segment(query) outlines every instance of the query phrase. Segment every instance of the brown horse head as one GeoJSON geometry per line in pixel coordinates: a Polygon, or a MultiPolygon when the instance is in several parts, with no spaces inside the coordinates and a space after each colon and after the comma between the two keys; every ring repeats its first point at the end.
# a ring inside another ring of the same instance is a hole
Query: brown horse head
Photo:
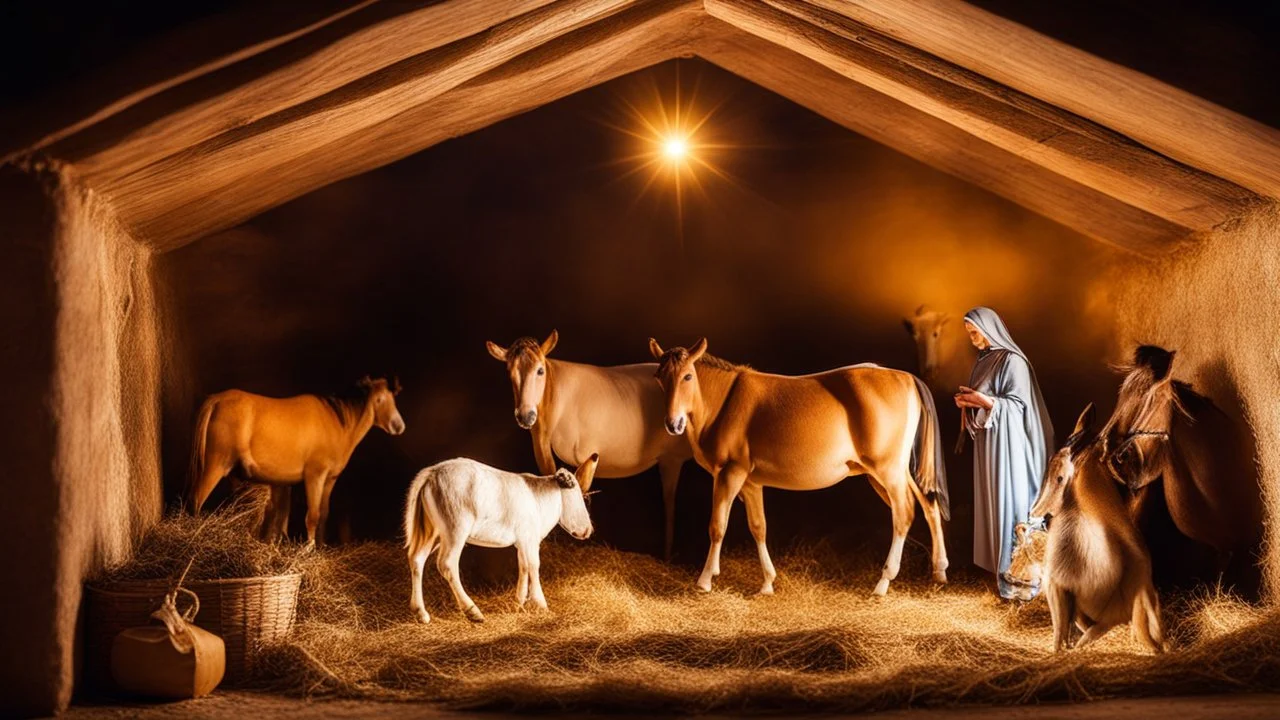
{"type": "Polygon", "coordinates": [[[950,314],[933,310],[926,305],[922,305],[917,308],[913,317],[903,319],[904,328],[916,344],[918,359],[918,367],[921,378],[930,384],[935,380],[942,362],[941,358],[942,336],[945,327],[950,319],[950,314]]]}
{"type": "Polygon", "coordinates": [[[1140,489],[1160,477],[1171,450],[1170,433],[1176,413],[1188,414],[1179,397],[1179,385],[1173,380],[1171,371],[1175,353],[1155,346],[1140,346],[1135,351],[1133,363],[1119,368],[1126,375],[1120,387],[1116,408],[1102,435],[1106,463],[1114,478],[1134,490],[1140,489]]]}
{"type": "Polygon", "coordinates": [[[485,344],[490,355],[506,364],[512,386],[515,406],[514,413],[517,424],[522,428],[528,430],[534,426],[538,418],[538,410],[545,394],[547,375],[547,357],[558,343],[558,332],[553,329],[548,337],[540,343],[531,337],[519,338],[505,349],[490,341],[485,344]]]}
{"type": "Polygon", "coordinates": [[[403,434],[405,428],[405,423],[396,405],[395,398],[402,389],[398,378],[393,378],[390,383],[384,378],[373,379],[366,375],[358,384],[367,394],[366,402],[372,407],[374,416],[374,424],[392,436],[403,434]]]}
{"type": "Polygon", "coordinates": [[[1069,491],[1083,457],[1094,444],[1096,437],[1092,431],[1096,415],[1094,407],[1090,402],[1079,417],[1073,431],[1062,448],[1057,451],[1049,460],[1039,493],[1029,513],[1031,517],[1048,517],[1062,512],[1069,491]]]}
{"type": "Polygon", "coordinates": [[[676,347],[664,351],[654,338],[649,338],[649,351],[660,363],[655,375],[667,398],[667,410],[664,422],[667,431],[673,435],[682,435],[687,427],[690,414],[701,397],[695,364],[707,351],[707,340],[703,337],[691,348],[676,347]]]}

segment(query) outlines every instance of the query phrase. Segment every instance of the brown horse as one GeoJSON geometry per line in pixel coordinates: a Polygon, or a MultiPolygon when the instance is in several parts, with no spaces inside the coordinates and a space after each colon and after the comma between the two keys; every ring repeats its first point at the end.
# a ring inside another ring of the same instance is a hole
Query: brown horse
{"type": "Polygon", "coordinates": [[[666,428],[673,436],[688,432],[696,461],[714,477],[713,504],[709,531],[711,546],[697,588],[710,592],[713,577],[719,574],[719,556],[733,497],[742,495],[764,575],[760,594],[771,594],[776,574],[767,550],[763,487],[808,491],[828,487],[851,475],[866,475],[893,515],[893,540],[875,595],[883,595],[898,573],[903,547],[917,500],[925,511],[933,542],[932,560],[935,580],[945,583],[947,563],[942,521],[950,515],[933,397],[921,380],[908,373],[866,364],[811,375],[794,377],[763,373],[707,355],[705,338],[689,349],[676,347],[665,351],[651,338],[649,351],[660,361],[656,376],[666,395],[666,428]],[[919,464],[912,483],[913,452],[919,464]]]}
{"type": "MultiPolygon", "coordinates": [[[[490,355],[506,364],[513,391],[516,424],[531,432],[536,463],[543,476],[556,472],[555,458],[580,467],[593,453],[603,457],[594,476],[614,478],[634,476],[656,465],[660,471],[665,514],[664,555],[669,562],[673,549],[675,495],[682,465],[693,456],[686,440],[666,435],[659,426],[664,411],[662,393],[651,380],[657,364],[638,364],[610,367],[600,367],[547,358],[559,339],[555,330],[541,344],[532,338],[521,338],[505,349],[491,342],[486,344],[490,355]]],[[[582,489],[590,490],[590,478],[582,489]]]]}
{"type": "Polygon", "coordinates": [[[212,489],[237,467],[248,480],[271,485],[271,497],[264,528],[267,539],[277,540],[286,530],[291,485],[304,481],[308,507],[306,519],[308,551],[316,545],[318,527],[322,529],[328,516],[329,499],[338,475],[343,471],[355,447],[375,424],[393,436],[404,432],[405,425],[393,398],[400,390],[398,379],[391,387],[385,379],[372,380],[367,377],[359,382],[356,393],[350,397],[303,395],[278,400],[234,389],[213,395],[204,402],[198,417],[191,460],[192,510],[197,515],[212,489]]]}
{"type": "MultiPolygon", "coordinates": [[[[1132,364],[1121,369],[1127,373],[1120,389],[1116,409],[1102,433],[1106,463],[1115,480],[1126,486],[1130,494],[1129,510],[1136,523],[1149,519],[1161,485],[1169,517],[1180,533],[1213,549],[1218,555],[1219,580],[1233,553],[1254,551],[1262,540],[1263,508],[1258,475],[1249,436],[1209,399],[1195,392],[1190,385],[1171,379],[1174,353],[1155,346],[1137,347],[1132,364]]],[[[1158,566],[1161,562],[1162,543],[1151,542],[1158,566]]],[[[1186,564],[1181,556],[1164,560],[1186,564]]]]}

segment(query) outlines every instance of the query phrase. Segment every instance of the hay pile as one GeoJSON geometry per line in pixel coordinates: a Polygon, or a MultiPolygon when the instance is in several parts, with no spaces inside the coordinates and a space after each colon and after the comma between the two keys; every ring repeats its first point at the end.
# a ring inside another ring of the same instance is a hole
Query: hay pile
{"type": "Polygon", "coordinates": [[[90,582],[177,579],[186,571],[186,581],[250,577],[302,572],[310,561],[323,564],[327,561],[301,555],[295,545],[267,545],[256,539],[267,497],[265,493],[250,485],[249,491],[240,494],[224,507],[196,518],[185,512],[173,513],[147,531],[132,558],[125,563],[109,566],[92,577],[90,582]]]}
{"type": "Polygon", "coordinates": [[[515,612],[513,571],[507,582],[487,589],[470,580],[467,587],[488,617],[483,625],[470,625],[454,607],[445,582],[429,567],[425,590],[431,625],[414,625],[408,607],[408,574],[401,548],[386,542],[321,551],[307,564],[297,628],[288,643],[269,649],[258,683],[265,688],[297,694],[398,700],[431,699],[457,707],[523,710],[662,711],[866,710],[961,703],[1012,703],[1105,697],[1273,689],[1280,685],[1280,617],[1223,595],[1166,599],[1166,626],[1176,650],[1161,658],[1149,657],[1120,628],[1089,650],[1052,657],[1047,604],[1010,605],[999,602],[973,577],[935,589],[921,558],[913,557],[885,600],[869,597],[880,567],[875,557],[843,558],[822,546],[779,552],[777,596],[751,598],[760,574],[753,554],[729,554],[717,591],[705,596],[691,589],[697,571],[598,546],[565,541],[544,544],[542,568],[550,613],[515,612]]]}

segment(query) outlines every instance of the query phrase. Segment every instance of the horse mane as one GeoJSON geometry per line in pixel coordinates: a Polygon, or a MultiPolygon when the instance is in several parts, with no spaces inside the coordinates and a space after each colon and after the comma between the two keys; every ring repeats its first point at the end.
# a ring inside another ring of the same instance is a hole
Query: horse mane
{"type": "Polygon", "coordinates": [[[525,336],[517,339],[507,348],[507,358],[510,360],[527,351],[531,351],[540,350],[541,346],[540,342],[534,338],[525,336]]]}
{"type": "MultiPolygon", "coordinates": [[[[734,363],[709,353],[704,352],[694,365],[699,366],[704,366],[716,369],[733,372],[740,372],[753,371],[749,365],[734,363]]],[[[688,360],[689,352],[686,348],[678,347],[667,350],[659,360],[659,373],[671,365],[681,366],[688,360]]]]}
{"type": "Polygon", "coordinates": [[[701,358],[697,361],[696,365],[705,365],[712,368],[722,370],[740,372],[753,370],[750,365],[734,363],[709,353],[704,353],[701,358]]]}
{"type": "Polygon", "coordinates": [[[330,394],[322,395],[321,398],[336,416],[340,424],[345,427],[353,422],[363,411],[372,390],[372,386],[358,383],[330,394]]]}

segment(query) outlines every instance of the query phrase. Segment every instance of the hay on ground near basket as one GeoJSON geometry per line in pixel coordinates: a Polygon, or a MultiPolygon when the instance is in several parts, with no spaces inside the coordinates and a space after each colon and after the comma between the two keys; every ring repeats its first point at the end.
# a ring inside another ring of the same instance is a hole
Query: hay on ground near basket
{"type": "Polygon", "coordinates": [[[1225,595],[1166,599],[1165,622],[1176,651],[1161,657],[1146,656],[1124,628],[1116,629],[1092,649],[1055,656],[1050,651],[1049,615],[1043,600],[1024,606],[1001,603],[976,578],[934,588],[920,559],[908,564],[886,599],[869,596],[880,569],[872,558],[845,558],[820,547],[780,552],[778,595],[753,599],[759,571],[753,555],[729,555],[715,593],[693,591],[693,571],[595,545],[553,542],[544,545],[542,569],[550,613],[516,612],[513,596],[514,576],[502,587],[468,587],[488,617],[484,625],[471,625],[455,609],[444,581],[430,568],[424,589],[432,623],[417,625],[408,609],[409,581],[403,550],[386,542],[321,551],[306,568],[297,627],[289,641],[269,649],[261,662],[260,686],[290,693],[385,699],[434,699],[454,706],[518,709],[611,711],[862,710],[961,703],[1007,703],[1121,696],[1273,689],[1280,683],[1280,618],[1225,595]]]}

